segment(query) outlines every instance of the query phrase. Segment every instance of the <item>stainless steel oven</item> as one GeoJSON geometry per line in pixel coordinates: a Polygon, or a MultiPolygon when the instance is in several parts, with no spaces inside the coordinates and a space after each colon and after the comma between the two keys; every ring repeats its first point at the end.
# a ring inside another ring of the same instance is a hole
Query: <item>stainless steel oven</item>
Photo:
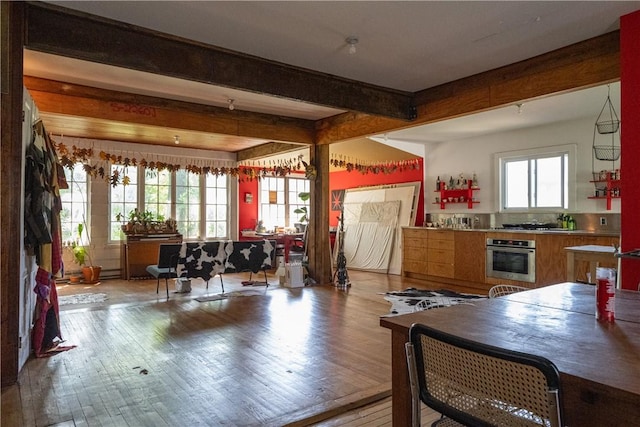
{"type": "Polygon", "coordinates": [[[535,241],[530,240],[497,239],[488,238],[486,244],[486,273],[487,277],[506,279],[535,283],[535,241]]]}

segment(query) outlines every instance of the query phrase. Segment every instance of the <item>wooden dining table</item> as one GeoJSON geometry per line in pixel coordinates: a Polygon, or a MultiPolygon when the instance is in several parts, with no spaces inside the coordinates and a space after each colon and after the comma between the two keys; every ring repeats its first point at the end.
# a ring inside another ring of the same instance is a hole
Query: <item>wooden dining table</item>
{"type": "Polygon", "coordinates": [[[391,330],[392,356],[392,417],[394,427],[411,426],[411,400],[404,345],[408,340],[409,327],[414,323],[422,323],[455,335],[487,344],[546,357],[556,365],[560,373],[563,412],[565,426],[640,426],[640,291],[616,290],[615,322],[607,323],[595,319],[595,285],[568,282],[517,293],[498,298],[474,301],[473,305],[457,305],[380,319],[380,325],[391,330]]]}

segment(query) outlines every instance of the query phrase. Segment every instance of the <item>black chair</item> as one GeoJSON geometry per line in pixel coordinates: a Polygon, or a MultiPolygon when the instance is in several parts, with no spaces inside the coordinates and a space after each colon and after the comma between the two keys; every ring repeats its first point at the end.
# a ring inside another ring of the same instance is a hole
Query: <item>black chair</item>
{"type": "Polygon", "coordinates": [[[157,279],[157,286],[156,293],[159,293],[159,283],[161,278],[165,279],[167,298],[169,298],[168,283],[168,278],[177,278],[177,274],[176,269],[182,244],[161,244],[159,247],[158,264],[154,265],[150,265],[145,268],[147,272],[157,279]]]}
{"type": "Polygon", "coordinates": [[[410,341],[406,343],[406,350],[412,396],[412,426],[420,426],[420,401],[444,416],[431,426],[493,426],[524,427],[535,426],[558,427],[562,426],[559,383],[559,372],[552,362],[542,357],[491,346],[454,336],[420,324],[413,324],[409,331],[410,341]]]}

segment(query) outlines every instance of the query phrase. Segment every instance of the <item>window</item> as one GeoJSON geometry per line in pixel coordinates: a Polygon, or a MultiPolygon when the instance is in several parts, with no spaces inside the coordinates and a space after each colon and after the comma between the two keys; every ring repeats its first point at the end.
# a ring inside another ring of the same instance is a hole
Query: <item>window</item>
{"type": "Polygon", "coordinates": [[[181,169],[175,172],[176,180],[176,184],[175,189],[176,193],[175,214],[178,229],[184,238],[198,238],[201,236],[200,227],[200,175],[195,174],[181,169]]]}
{"type": "Polygon", "coordinates": [[[296,222],[304,215],[295,213],[295,209],[306,206],[308,210],[309,203],[301,200],[298,196],[299,192],[310,192],[310,184],[308,180],[301,178],[265,177],[260,182],[260,219],[267,230],[273,230],[276,226],[285,227],[293,227],[296,222]]]}
{"type": "Polygon", "coordinates": [[[219,238],[228,237],[228,203],[227,176],[216,176],[207,174],[205,180],[205,237],[210,238],[219,238]]]}
{"type": "Polygon", "coordinates": [[[499,157],[500,171],[499,175],[501,179],[500,185],[501,193],[500,197],[502,210],[561,209],[569,209],[569,170],[571,150],[561,151],[530,153],[524,155],[506,156],[499,157]]]}
{"type": "Polygon", "coordinates": [[[138,205],[138,181],[137,177],[138,171],[137,167],[130,166],[125,169],[120,166],[111,165],[111,174],[116,170],[120,171],[120,175],[125,174],[129,179],[128,185],[124,185],[110,186],[110,208],[109,241],[118,241],[122,239],[121,225],[124,221],[128,221],[129,212],[137,208],[140,209],[138,205]],[[119,220],[119,215],[122,218],[119,220]]]}
{"type": "MultiPolygon", "coordinates": [[[[221,239],[229,237],[229,211],[228,176],[199,175],[183,170],[172,172],[166,170],[160,171],[133,167],[129,166],[126,171],[130,184],[111,187],[110,241],[115,242],[124,238],[121,228],[122,223],[129,220],[129,213],[137,208],[140,212],[151,212],[154,218],[161,220],[172,218],[176,220],[178,229],[185,239],[216,238],[221,239]],[[122,215],[121,221],[118,220],[118,214],[122,215]]],[[[121,175],[125,173],[121,166],[112,166],[112,171],[117,168],[121,175]]]]}
{"type": "Polygon", "coordinates": [[[65,175],[68,186],[68,189],[61,189],[60,193],[62,205],[62,209],[60,214],[61,222],[61,233],[63,242],[67,242],[78,237],[77,235],[78,225],[85,223],[88,216],[87,207],[88,187],[87,176],[82,163],[76,163],[72,169],[64,168],[65,175]]]}

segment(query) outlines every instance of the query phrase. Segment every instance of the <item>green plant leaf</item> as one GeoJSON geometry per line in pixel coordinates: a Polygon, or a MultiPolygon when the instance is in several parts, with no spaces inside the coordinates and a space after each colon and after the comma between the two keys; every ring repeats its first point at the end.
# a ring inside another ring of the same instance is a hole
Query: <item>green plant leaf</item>
{"type": "Polygon", "coordinates": [[[302,192],[298,194],[298,197],[303,201],[308,201],[310,198],[310,192],[302,192]]]}

